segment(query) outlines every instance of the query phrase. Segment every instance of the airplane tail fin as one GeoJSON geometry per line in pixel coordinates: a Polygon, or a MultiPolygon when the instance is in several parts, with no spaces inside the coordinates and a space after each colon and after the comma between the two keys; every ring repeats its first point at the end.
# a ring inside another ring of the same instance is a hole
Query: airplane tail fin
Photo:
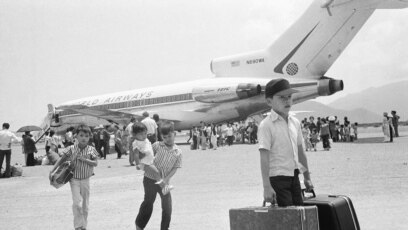
{"type": "Polygon", "coordinates": [[[284,77],[295,77],[316,79],[323,76],[337,59],[371,15],[377,9],[387,9],[404,8],[408,7],[408,0],[314,0],[313,2],[301,17],[280,37],[272,44],[264,50],[222,58],[214,59],[211,64],[211,69],[216,76],[222,77],[231,76],[238,77],[242,76],[261,77],[269,77],[273,76],[284,77]]]}

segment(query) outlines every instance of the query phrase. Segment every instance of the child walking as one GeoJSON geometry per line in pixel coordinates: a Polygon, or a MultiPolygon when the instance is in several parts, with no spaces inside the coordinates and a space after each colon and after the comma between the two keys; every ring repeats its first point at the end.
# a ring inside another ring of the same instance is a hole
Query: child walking
{"type": "Polygon", "coordinates": [[[75,129],[76,139],[75,144],[67,147],[62,152],[62,156],[54,166],[50,173],[49,177],[51,178],[51,174],[59,165],[67,160],[69,160],[74,163],[75,169],[73,177],[70,181],[71,190],[73,203],[72,207],[74,218],[74,226],[75,230],[86,230],[88,221],[87,220],[89,208],[90,182],[90,177],[94,174],[93,170],[97,165],[97,157],[98,153],[93,146],[87,145],[91,136],[91,129],[85,125],[80,125],[75,129]]]}
{"type": "Polygon", "coordinates": [[[316,129],[313,129],[311,134],[310,136],[310,140],[312,147],[315,150],[313,151],[317,151],[316,148],[316,146],[319,141],[319,134],[318,134],[316,129]]]}
{"type": "MultiPolygon", "coordinates": [[[[182,161],[182,156],[181,151],[174,142],[175,134],[173,122],[164,122],[160,128],[163,141],[155,142],[152,146],[155,156],[153,164],[162,174],[164,183],[168,185],[170,180],[174,175],[179,167],[181,169],[182,161]]],[[[145,228],[151,216],[153,209],[153,205],[158,192],[161,198],[162,213],[161,230],[168,230],[170,224],[172,209],[172,200],[170,191],[167,195],[163,194],[160,186],[156,184],[156,177],[149,171],[145,171],[143,182],[144,190],[145,191],[144,200],[141,205],[135,222],[137,230],[141,230],[145,228]]]]}
{"type": "Polygon", "coordinates": [[[165,195],[171,190],[173,189],[173,186],[165,184],[163,180],[163,176],[156,167],[153,163],[154,159],[152,144],[147,137],[147,129],[146,125],[140,122],[135,122],[132,127],[132,133],[134,140],[132,144],[132,149],[135,155],[136,167],[137,170],[143,170],[147,173],[153,176],[156,181],[156,184],[159,184],[162,188],[162,193],[165,195]]]}

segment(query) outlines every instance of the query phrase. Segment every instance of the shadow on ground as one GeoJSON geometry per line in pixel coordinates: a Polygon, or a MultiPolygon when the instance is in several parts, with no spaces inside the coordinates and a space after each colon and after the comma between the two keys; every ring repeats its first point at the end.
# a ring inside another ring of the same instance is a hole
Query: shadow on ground
{"type": "Polygon", "coordinates": [[[360,144],[368,144],[379,143],[383,143],[384,141],[384,137],[369,137],[365,138],[360,138],[357,140],[351,143],[360,144]]]}

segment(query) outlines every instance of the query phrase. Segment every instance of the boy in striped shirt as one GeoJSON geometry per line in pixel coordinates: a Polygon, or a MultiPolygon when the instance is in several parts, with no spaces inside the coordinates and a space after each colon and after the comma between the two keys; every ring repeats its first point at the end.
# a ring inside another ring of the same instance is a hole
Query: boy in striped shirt
{"type": "Polygon", "coordinates": [[[89,139],[91,135],[91,131],[89,127],[85,125],[79,125],[75,131],[77,142],[76,140],[74,145],[69,146],[63,150],[61,159],[57,161],[50,173],[50,178],[52,172],[62,163],[68,160],[72,161],[75,165],[75,168],[73,177],[70,181],[73,203],[72,207],[74,218],[74,228],[77,230],[86,230],[89,204],[90,184],[89,180],[93,173],[93,168],[97,166],[97,157],[98,153],[93,146],[88,145],[89,139]]]}
{"type": "MultiPolygon", "coordinates": [[[[153,164],[163,175],[163,183],[168,185],[171,178],[176,172],[178,168],[181,168],[182,162],[182,156],[181,151],[174,142],[175,134],[173,122],[165,122],[161,125],[160,129],[163,141],[155,142],[152,146],[155,157],[153,163],[153,164]]],[[[156,184],[155,175],[146,170],[145,173],[143,183],[145,193],[144,200],[141,205],[135,222],[137,230],[141,230],[145,228],[151,216],[153,209],[153,205],[158,192],[160,194],[163,212],[162,213],[161,230],[168,230],[170,224],[172,209],[172,204],[171,193],[164,195],[162,192],[161,185],[156,184]]]]}

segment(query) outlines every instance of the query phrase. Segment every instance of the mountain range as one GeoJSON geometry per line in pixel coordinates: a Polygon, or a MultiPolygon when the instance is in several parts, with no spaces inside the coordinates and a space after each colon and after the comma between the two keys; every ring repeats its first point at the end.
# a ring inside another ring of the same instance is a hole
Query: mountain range
{"type": "Polygon", "coordinates": [[[408,80],[390,84],[379,87],[372,87],[357,93],[347,95],[327,105],[314,101],[307,101],[293,106],[292,111],[299,111],[296,116],[299,120],[310,116],[321,117],[325,117],[333,115],[338,117],[341,121],[346,115],[351,122],[366,123],[381,122],[383,112],[388,112],[389,114],[391,110],[396,110],[402,121],[406,121],[408,117],[408,104],[406,100],[408,99],[408,80]]]}

